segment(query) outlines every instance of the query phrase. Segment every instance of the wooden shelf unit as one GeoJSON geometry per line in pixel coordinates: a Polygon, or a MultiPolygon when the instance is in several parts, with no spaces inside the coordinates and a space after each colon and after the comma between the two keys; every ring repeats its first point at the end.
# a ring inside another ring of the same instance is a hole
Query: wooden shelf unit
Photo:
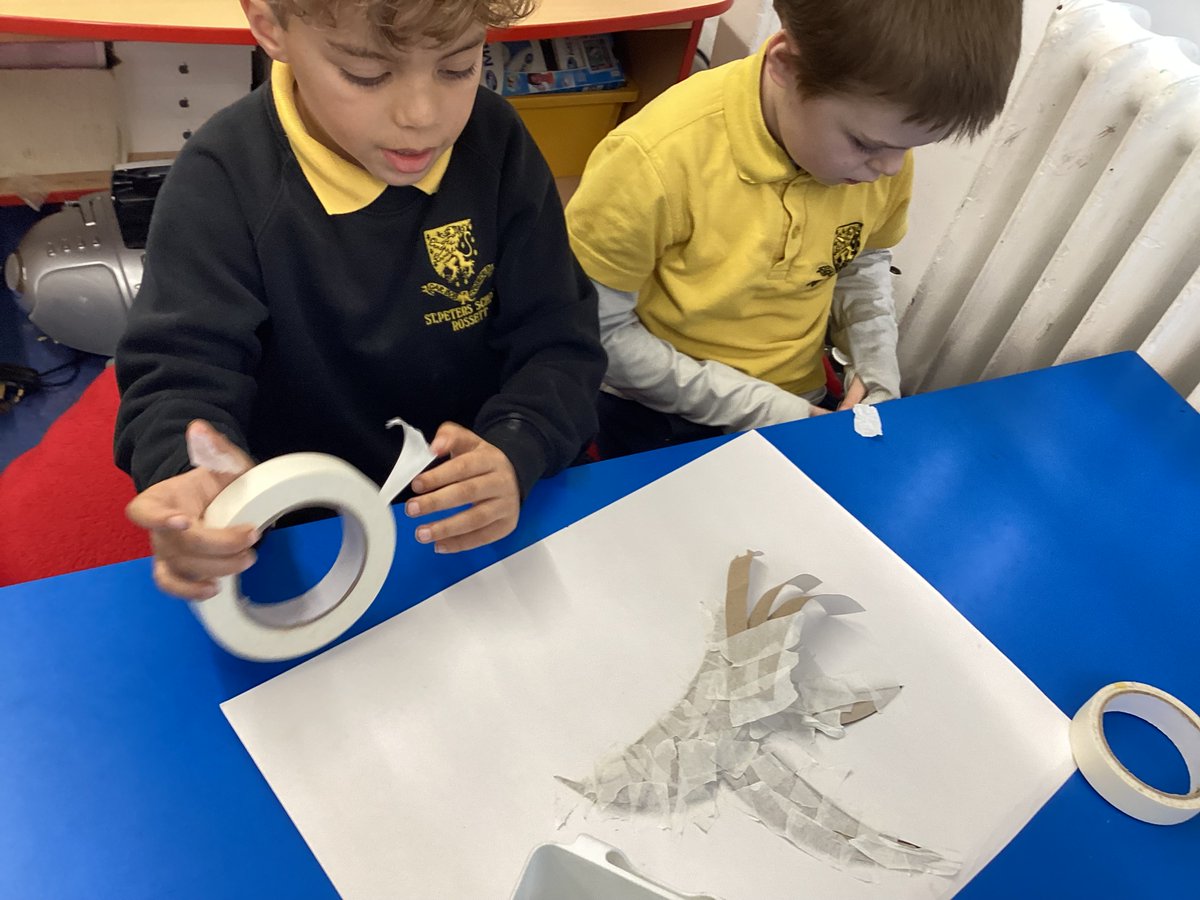
{"type": "MultiPolygon", "coordinates": [[[[530,40],[603,33],[615,33],[630,77],[640,87],[640,99],[625,109],[627,115],[689,73],[703,22],[728,10],[732,0],[542,0],[534,14],[515,26],[490,33],[489,40],[530,40]]],[[[253,45],[239,0],[60,0],[48,12],[46,0],[0,0],[0,40],[44,39],[202,44],[253,45]]],[[[108,172],[20,176],[13,179],[0,177],[0,205],[22,202],[17,187],[33,178],[47,191],[47,202],[70,199],[108,186],[108,172]]]]}
{"type": "MultiPolygon", "coordinates": [[[[57,0],[52,11],[47,11],[47,0],[0,0],[0,32],[93,40],[239,44],[253,44],[238,0],[57,0]]],[[[624,31],[685,23],[698,23],[729,10],[733,0],[543,0],[528,18],[511,28],[497,31],[488,36],[493,40],[517,40],[624,31]]]]}

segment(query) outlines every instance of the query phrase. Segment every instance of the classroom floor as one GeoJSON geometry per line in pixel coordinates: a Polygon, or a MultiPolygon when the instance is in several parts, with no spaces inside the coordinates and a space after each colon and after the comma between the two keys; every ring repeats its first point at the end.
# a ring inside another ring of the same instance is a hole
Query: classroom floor
{"type": "MultiPolygon", "coordinates": [[[[4,469],[13,459],[36,444],[55,419],[73,403],[109,361],[105,357],[81,353],[51,341],[33,325],[0,278],[0,363],[23,365],[42,372],[67,364],[66,368],[49,377],[66,384],[25,396],[6,413],[0,413],[0,470],[4,469]],[[79,371],[72,376],[76,360],[79,371]]],[[[17,245],[29,227],[42,216],[56,211],[57,207],[48,207],[39,213],[27,207],[0,207],[0,264],[17,245]]]]}

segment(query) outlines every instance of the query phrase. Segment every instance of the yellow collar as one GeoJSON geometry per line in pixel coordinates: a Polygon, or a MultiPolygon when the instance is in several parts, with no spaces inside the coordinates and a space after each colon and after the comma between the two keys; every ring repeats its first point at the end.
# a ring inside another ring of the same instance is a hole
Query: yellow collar
{"type": "Polygon", "coordinates": [[[803,173],[768,131],[764,115],[761,96],[761,81],[766,49],[765,43],[756,54],[735,64],[739,67],[731,73],[725,84],[725,117],[732,153],[741,178],[749,183],[766,183],[792,179],[803,173]]]}
{"type": "MultiPolygon", "coordinates": [[[[308,132],[299,114],[295,101],[293,77],[290,66],[276,61],[272,66],[272,92],[277,113],[290,145],[308,182],[327,213],[333,215],[356,212],[374,203],[388,185],[323,145],[308,132]]],[[[429,195],[434,194],[439,188],[449,163],[453,147],[437,159],[430,170],[414,187],[429,195]]]]}

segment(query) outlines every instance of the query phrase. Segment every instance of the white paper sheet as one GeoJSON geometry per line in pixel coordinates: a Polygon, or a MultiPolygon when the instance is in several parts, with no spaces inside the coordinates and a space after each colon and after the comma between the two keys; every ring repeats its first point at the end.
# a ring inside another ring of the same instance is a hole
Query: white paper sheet
{"type": "Polygon", "coordinates": [[[809,897],[926,898],[950,896],[1002,848],[1073,771],[1065,716],[932,588],[759,435],[734,440],[670,475],[359,636],[222,705],[227,716],[334,884],[346,898],[507,898],[533,846],[586,832],[621,848],[644,875],[683,891],[707,892],[729,900],[809,897]],[[683,695],[703,656],[712,615],[723,605],[727,562],[748,547],[764,551],[771,582],[812,571],[830,592],[843,592],[863,604],[867,615],[826,619],[819,661],[822,670],[896,677],[904,690],[884,712],[857,723],[845,739],[819,742],[817,750],[831,777],[821,792],[877,828],[965,860],[955,878],[884,871],[867,884],[798,850],[729,804],[706,832],[692,826],[681,833],[576,811],[559,830],[566,790],[553,775],[586,771],[609,750],[636,740],[683,695]]]}

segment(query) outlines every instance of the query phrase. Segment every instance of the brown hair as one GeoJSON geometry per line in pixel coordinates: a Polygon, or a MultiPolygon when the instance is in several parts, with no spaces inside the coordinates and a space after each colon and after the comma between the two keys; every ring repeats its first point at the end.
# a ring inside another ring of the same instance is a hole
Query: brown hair
{"type": "Polygon", "coordinates": [[[1002,110],[1020,51],[1022,0],[774,0],[774,6],[797,53],[790,54],[800,91],[805,97],[839,94],[875,96],[898,104],[911,111],[908,120],[955,135],[974,137],[984,130],[1002,110]]]}
{"type": "Polygon", "coordinates": [[[268,4],[283,26],[291,16],[308,18],[318,24],[333,27],[347,14],[364,16],[372,35],[383,46],[404,48],[424,38],[441,44],[453,40],[475,24],[481,24],[488,28],[498,28],[508,26],[530,14],[538,0],[268,0],[268,4]]]}

